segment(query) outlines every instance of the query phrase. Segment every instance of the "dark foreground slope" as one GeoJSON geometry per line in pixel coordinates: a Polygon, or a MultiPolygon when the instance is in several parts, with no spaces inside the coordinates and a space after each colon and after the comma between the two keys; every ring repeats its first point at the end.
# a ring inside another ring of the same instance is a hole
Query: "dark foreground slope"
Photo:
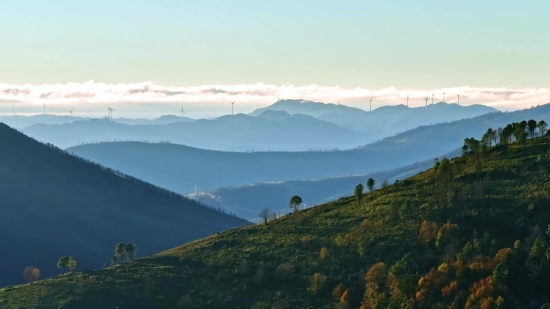
{"type": "Polygon", "coordinates": [[[22,271],[28,264],[40,268],[44,276],[51,276],[59,273],[56,267],[57,258],[64,255],[73,255],[77,260],[80,268],[97,268],[110,261],[114,253],[114,246],[119,242],[133,242],[138,246],[138,256],[144,256],[233,227],[246,225],[247,221],[215,211],[186,198],[124,175],[111,172],[97,165],[83,161],[56,148],[38,142],[0,123],[0,249],[0,285],[22,283],[22,271]]]}
{"type": "Polygon", "coordinates": [[[201,190],[210,190],[228,186],[241,186],[253,183],[276,181],[303,180],[338,176],[364,174],[401,167],[436,157],[453,150],[463,142],[464,136],[480,136],[490,127],[496,129],[509,123],[530,119],[543,119],[550,124],[550,103],[536,108],[507,113],[492,113],[469,119],[429,126],[420,127],[376,142],[357,149],[341,151],[311,152],[265,152],[243,153],[212,151],[171,144],[149,144],[133,142],[105,143],[82,145],[67,150],[82,157],[179,193],[191,194],[196,186],[201,190]]]}
{"type": "Polygon", "coordinates": [[[498,147],[485,153],[471,154],[449,161],[443,160],[438,166],[411,178],[365,195],[360,203],[350,197],[295,213],[272,221],[267,224],[234,229],[164,252],[152,257],[92,272],[81,272],[0,291],[0,304],[7,308],[203,308],[335,308],[380,308],[498,308],[540,308],[546,302],[550,302],[550,267],[548,262],[546,229],[550,221],[550,138],[544,137],[520,146],[498,147]]]}

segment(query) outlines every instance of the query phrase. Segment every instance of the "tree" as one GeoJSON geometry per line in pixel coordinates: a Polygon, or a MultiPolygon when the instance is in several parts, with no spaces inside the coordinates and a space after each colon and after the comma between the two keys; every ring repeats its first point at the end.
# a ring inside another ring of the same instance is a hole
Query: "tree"
{"type": "Polygon", "coordinates": [[[65,272],[68,266],[69,258],[68,256],[63,256],[58,260],[57,265],[58,268],[62,268],[65,272]]]}
{"type": "Polygon", "coordinates": [[[542,136],[544,136],[546,132],[547,124],[544,120],[542,120],[538,122],[537,127],[539,131],[539,135],[542,136]]]}
{"type": "Polygon", "coordinates": [[[40,276],[40,270],[36,268],[29,266],[27,266],[24,271],[23,274],[25,279],[32,285],[40,276]]]}
{"type": "Polygon", "coordinates": [[[125,251],[129,260],[133,260],[135,254],[136,248],[136,246],[132,243],[127,243],[125,246],[125,251]]]}
{"type": "Polygon", "coordinates": [[[314,293],[316,294],[323,289],[324,286],[326,281],[327,281],[327,277],[324,275],[319,273],[315,273],[310,279],[310,286],[309,290],[314,293]]]}
{"type": "Polygon", "coordinates": [[[358,202],[360,203],[362,199],[363,195],[363,192],[364,188],[362,184],[358,184],[355,188],[354,193],[354,195],[357,201],[358,202]]]}
{"type": "Polygon", "coordinates": [[[297,211],[299,206],[303,201],[302,198],[296,195],[292,197],[291,198],[289,203],[289,207],[295,209],[293,210],[297,211]]]}
{"type": "Polygon", "coordinates": [[[68,260],[67,266],[71,272],[75,270],[73,269],[76,269],[77,263],[76,259],[74,257],[70,256],[68,260]]]}
{"type": "Polygon", "coordinates": [[[372,196],[372,191],[374,190],[375,182],[376,181],[372,178],[370,178],[368,179],[366,184],[368,189],[372,196]]]}
{"type": "Polygon", "coordinates": [[[115,257],[117,258],[121,258],[121,261],[125,260],[124,259],[125,248],[125,244],[124,243],[120,243],[116,245],[115,252],[115,257]]]}
{"type": "Polygon", "coordinates": [[[532,140],[533,137],[534,139],[535,131],[537,128],[537,122],[534,120],[532,119],[527,122],[527,124],[528,130],[532,140]]]}
{"type": "Polygon", "coordinates": [[[539,238],[536,238],[530,250],[529,257],[529,258],[534,259],[540,258],[544,257],[546,249],[545,243],[543,238],[541,237],[537,237],[539,238]]]}
{"type": "Polygon", "coordinates": [[[270,214],[270,210],[267,208],[265,208],[261,210],[259,214],[260,218],[262,218],[264,222],[264,224],[267,224],[270,214]]]}
{"type": "Polygon", "coordinates": [[[501,264],[498,264],[493,271],[493,278],[496,282],[500,283],[504,283],[505,280],[508,274],[508,268],[507,264],[501,264]]]}
{"type": "Polygon", "coordinates": [[[328,248],[327,247],[323,247],[320,251],[320,257],[322,260],[326,260],[330,255],[330,252],[328,248]]]}

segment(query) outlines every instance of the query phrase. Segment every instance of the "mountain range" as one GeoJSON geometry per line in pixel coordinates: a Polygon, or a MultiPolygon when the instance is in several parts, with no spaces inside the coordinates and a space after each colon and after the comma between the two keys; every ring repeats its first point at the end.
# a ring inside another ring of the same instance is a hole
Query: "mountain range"
{"type": "Polygon", "coordinates": [[[23,129],[24,133],[38,140],[51,143],[61,148],[65,148],[85,143],[110,140],[168,141],[200,148],[233,151],[251,151],[270,150],[295,151],[317,149],[351,148],[365,143],[373,139],[368,134],[364,134],[306,115],[292,115],[282,112],[267,112],[255,117],[242,114],[224,116],[211,120],[206,119],[184,122],[176,122],[162,125],[154,124],[124,124],[104,119],[93,119],[55,125],[36,124],[23,129]]]}
{"type": "MultiPolygon", "coordinates": [[[[339,104],[315,102],[304,100],[281,100],[271,105],[254,111],[249,115],[258,115],[266,111],[285,111],[291,113],[298,113],[318,118],[362,133],[369,134],[379,139],[409,130],[420,126],[448,122],[470,118],[499,111],[491,107],[477,104],[464,106],[453,103],[440,102],[420,107],[409,107],[405,105],[390,105],[377,108],[369,112],[364,110],[339,104]]],[[[365,109],[370,108],[366,102],[365,109]]]]}
{"type": "MultiPolygon", "coordinates": [[[[432,167],[435,158],[403,167],[361,175],[353,175],[310,180],[297,180],[251,184],[242,186],[220,188],[209,191],[200,191],[186,196],[202,203],[216,208],[223,209],[249,221],[257,223],[261,222],[259,214],[262,209],[266,208],[278,214],[286,214],[292,211],[288,206],[289,198],[294,195],[298,195],[304,200],[303,208],[326,203],[350,195],[354,187],[358,184],[365,186],[369,178],[373,178],[375,182],[375,188],[380,188],[384,182],[391,184],[419,173],[432,167]]],[[[454,151],[438,157],[440,159],[445,157],[452,158],[460,155],[460,149],[454,151]]]]}
{"type": "Polygon", "coordinates": [[[34,283],[0,289],[0,301],[3,309],[36,308],[88,309],[113,308],[125,309],[222,308],[244,309],[277,308],[473,308],[522,308],[545,309],[550,306],[550,271],[546,230],[550,222],[550,194],[550,138],[546,136],[519,143],[505,144],[465,151],[460,157],[435,163],[433,167],[413,177],[363,195],[351,196],[296,212],[262,224],[233,229],[144,258],[93,271],[77,271],[34,283]]]}
{"type": "Polygon", "coordinates": [[[513,112],[491,113],[468,119],[434,125],[423,126],[355,149],[339,151],[299,152],[263,152],[245,153],[213,151],[166,143],[115,142],[82,145],[69,148],[68,151],[82,157],[182,194],[192,194],[197,186],[202,192],[223,187],[240,186],[256,183],[279,181],[302,180],[339,176],[365,174],[411,165],[452,151],[463,142],[464,136],[481,136],[489,127],[497,128],[511,122],[533,119],[550,121],[550,105],[546,104],[535,108],[513,112]]]}
{"type": "Polygon", "coordinates": [[[0,236],[0,248],[4,249],[0,257],[0,286],[20,282],[24,266],[35,265],[42,270],[43,276],[50,276],[60,273],[55,264],[61,256],[70,255],[75,257],[82,268],[99,268],[113,257],[115,245],[120,242],[133,242],[137,247],[138,256],[145,256],[234,227],[248,225],[248,221],[217,211],[195,201],[129,176],[73,156],[50,144],[42,144],[20,133],[4,124],[0,124],[0,236]]]}

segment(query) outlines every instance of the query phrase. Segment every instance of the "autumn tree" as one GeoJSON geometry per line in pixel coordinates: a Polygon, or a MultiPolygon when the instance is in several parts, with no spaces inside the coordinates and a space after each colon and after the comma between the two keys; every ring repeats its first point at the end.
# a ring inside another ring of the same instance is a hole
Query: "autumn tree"
{"type": "Polygon", "coordinates": [[[133,260],[136,250],[136,246],[132,243],[126,243],[125,246],[124,251],[126,252],[128,260],[133,260]]]}
{"type": "Polygon", "coordinates": [[[330,252],[328,248],[324,247],[320,250],[320,257],[322,260],[326,260],[330,255],[330,252]]]}
{"type": "Polygon", "coordinates": [[[265,208],[261,210],[259,214],[260,218],[262,218],[264,222],[264,224],[267,224],[270,214],[270,210],[267,208],[265,208]]]}
{"type": "Polygon", "coordinates": [[[68,266],[69,258],[68,256],[67,256],[63,256],[58,260],[57,265],[58,268],[62,268],[65,272],[68,266]]]}
{"type": "Polygon", "coordinates": [[[441,227],[437,233],[436,244],[436,245],[439,249],[452,239],[457,238],[459,237],[460,231],[458,225],[448,222],[442,226],[441,227]]]}
{"type": "Polygon", "coordinates": [[[436,239],[438,231],[438,227],[436,223],[424,220],[421,225],[419,237],[420,241],[423,245],[427,247],[436,239]]]}
{"type": "Polygon", "coordinates": [[[507,264],[498,264],[494,269],[492,274],[493,280],[494,278],[495,282],[503,284],[508,274],[508,268],[507,264]]]}
{"type": "Polygon", "coordinates": [[[40,271],[38,268],[30,267],[32,266],[27,266],[24,271],[23,274],[24,278],[32,285],[40,276],[40,271]]]}
{"type": "Polygon", "coordinates": [[[125,244],[124,243],[120,243],[116,245],[115,250],[115,256],[116,258],[120,258],[122,262],[124,260],[125,246],[125,244]]]}
{"type": "Polygon", "coordinates": [[[296,195],[294,196],[292,196],[289,202],[289,207],[294,209],[294,211],[297,211],[299,206],[303,201],[302,198],[296,195]]]}
{"type": "Polygon", "coordinates": [[[362,184],[358,184],[355,188],[354,193],[354,195],[358,203],[360,203],[362,199],[363,195],[363,192],[364,188],[362,184]]]}
{"type": "Polygon", "coordinates": [[[341,283],[333,289],[332,294],[335,301],[339,301],[341,298],[343,294],[346,290],[346,286],[343,284],[341,283]]]}
{"type": "Polygon", "coordinates": [[[374,264],[368,271],[365,278],[366,284],[366,291],[365,298],[360,309],[377,308],[385,308],[385,305],[384,305],[386,297],[383,290],[387,279],[387,271],[386,267],[384,263],[380,262],[381,263],[374,264]]]}

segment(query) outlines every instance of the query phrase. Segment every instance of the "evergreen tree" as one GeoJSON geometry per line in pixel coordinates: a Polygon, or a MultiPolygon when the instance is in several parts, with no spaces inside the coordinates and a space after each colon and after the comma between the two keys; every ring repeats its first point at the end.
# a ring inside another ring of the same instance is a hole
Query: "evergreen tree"
{"type": "Polygon", "coordinates": [[[129,260],[133,260],[135,254],[136,248],[136,246],[132,243],[127,243],[125,246],[125,251],[129,260]]]}
{"type": "Polygon", "coordinates": [[[71,256],[70,256],[68,260],[67,266],[71,272],[75,270],[77,265],[77,262],[75,258],[71,256]]]}
{"type": "Polygon", "coordinates": [[[124,243],[120,243],[116,245],[115,252],[115,257],[120,258],[122,262],[124,259],[125,248],[125,244],[124,243]]]}
{"type": "Polygon", "coordinates": [[[69,261],[69,257],[67,256],[63,256],[58,260],[57,265],[58,268],[62,268],[65,272],[68,266],[69,261]]]}
{"type": "Polygon", "coordinates": [[[291,198],[289,203],[289,207],[295,209],[293,210],[297,211],[299,206],[303,201],[302,198],[296,195],[292,197],[291,198]]]}

